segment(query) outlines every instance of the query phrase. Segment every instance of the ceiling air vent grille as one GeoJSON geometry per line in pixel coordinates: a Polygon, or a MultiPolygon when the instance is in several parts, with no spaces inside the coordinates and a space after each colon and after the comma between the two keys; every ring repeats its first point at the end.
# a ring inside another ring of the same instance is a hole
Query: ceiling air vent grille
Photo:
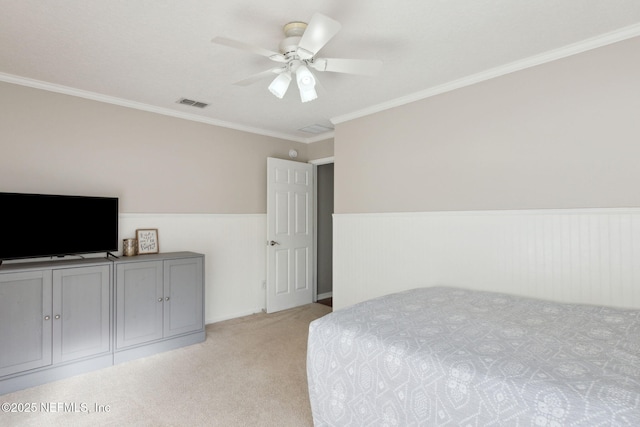
{"type": "Polygon", "coordinates": [[[200,108],[204,108],[208,106],[210,104],[202,102],[189,99],[185,98],[182,98],[178,100],[178,103],[181,104],[195,107],[200,108]]]}
{"type": "Polygon", "coordinates": [[[316,124],[301,128],[299,129],[300,131],[309,133],[318,134],[333,131],[334,129],[323,125],[317,124],[316,124]]]}

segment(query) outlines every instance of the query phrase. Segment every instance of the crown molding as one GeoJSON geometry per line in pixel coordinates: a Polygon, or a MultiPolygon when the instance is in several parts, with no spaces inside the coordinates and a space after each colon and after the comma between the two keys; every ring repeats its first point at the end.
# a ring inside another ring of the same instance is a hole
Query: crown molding
{"type": "Polygon", "coordinates": [[[334,137],[336,132],[332,130],[324,133],[318,134],[316,136],[307,138],[300,142],[309,143],[307,144],[326,140],[334,137]]]}
{"type": "MultiPolygon", "coordinates": [[[[149,112],[202,123],[270,137],[304,143],[314,142],[309,138],[302,138],[291,135],[219,120],[181,112],[115,97],[42,81],[4,73],[0,73],[0,81],[33,88],[82,98],[91,100],[149,112]]],[[[317,140],[314,136],[313,141],[317,140]]]]}
{"type": "Polygon", "coordinates": [[[478,83],[518,71],[567,57],[597,48],[635,37],[640,35],[640,24],[636,24],[560,48],[514,62],[434,87],[350,113],[329,119],[334,125],[407,104],[478,83]]]}
{"type": "MultiPolygon", "coordinates": [[[[635,37],[640,35],[640,23],[538,55],[498,67],[441,85],[421,91],[330,119],[334,125],[407,104],[524,69],[550,62],[600,47],[635,37]]],[[[0,73],[0,81],[63,94],[178,118],[265,136],[307,144],[335,137],[335,130],[310,137],[301,137],[293,135],[195,115],[110,96],[51,83],[4,73],[0,73]]]]}

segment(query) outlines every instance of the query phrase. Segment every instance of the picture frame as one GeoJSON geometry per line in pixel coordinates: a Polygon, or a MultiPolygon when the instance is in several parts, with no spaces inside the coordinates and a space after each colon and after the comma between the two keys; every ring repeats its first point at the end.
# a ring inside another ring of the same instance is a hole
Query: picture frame
{"type": "Polygon", "coordinates": [[[136,237],[138,249],[138,254],[152,254],[159,253],[158,229],[136,229],[136,237]]]}

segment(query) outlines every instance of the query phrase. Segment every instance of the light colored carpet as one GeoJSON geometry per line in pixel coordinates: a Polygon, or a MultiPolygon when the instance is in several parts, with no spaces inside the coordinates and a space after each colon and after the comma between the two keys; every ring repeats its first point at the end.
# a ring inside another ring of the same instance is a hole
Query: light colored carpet
{"type": "Polygon", "coordinates": [[[0,425],[7,426],[258,426],[312,426],[306,376],[306,351],[309,322],[330,312],[332,308],[319,304],[311,304],[277,313],[269,314],[262,313],[213,324],[206,326],[207,337],[205,342],[40,386],[0,396],[0,402],[17,403],[35,403],[39,410],[35,413],[0,413],[0,425]],[[64,406],[59,406],[62,412],[46,413],[40,411],[41,403],[75,405],[81,412],[64,412],[64,406]],[[96,412],[96,405],[109,406],[109,412],[96,412]]]}

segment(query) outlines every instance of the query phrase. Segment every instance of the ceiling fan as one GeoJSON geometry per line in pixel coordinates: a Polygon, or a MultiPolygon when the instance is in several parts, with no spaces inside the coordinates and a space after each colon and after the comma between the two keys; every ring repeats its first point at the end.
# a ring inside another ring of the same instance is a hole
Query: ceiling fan
{"type": "Polygon", "coordinates": [[[310,70],[364,75],[377,75],[382,65],[382,61],[374,60],[331,58],[323,58],[315,56],[337,33],[341,27],[340,23],[320,13],[315,13],[308,24],[303,22],[296,21],[286,24],[283,28],[286,38],[280,42],[278,52],[223,37],[214,37],[211,42],[239,49],[266,57],[280,65],[234,83],[235,85],[246,86],[274,74],[278,74],[269,86],[269,90],[278,98],[283,98],[294,76],[299,89],[301,101],[305,102],[317,99],[317,94],[315,89],[316,79],[310,70]]]}

